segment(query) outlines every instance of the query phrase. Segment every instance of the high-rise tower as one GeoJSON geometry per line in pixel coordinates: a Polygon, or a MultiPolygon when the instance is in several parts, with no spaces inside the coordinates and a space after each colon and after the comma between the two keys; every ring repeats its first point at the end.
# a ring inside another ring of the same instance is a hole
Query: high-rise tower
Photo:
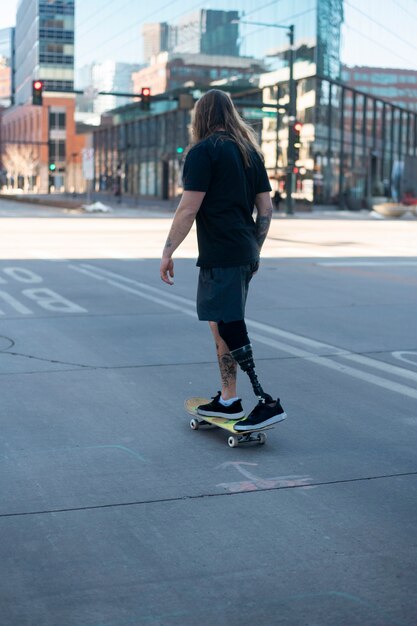
{"type": "Polygon", "coordinates": [[[16,104],[26,104],[31,99],[32,80],[37,79],[44,81],[44,92],[72,92],[74,88],[74,0],[20,0],[18,5],[15,34],[16,84],[16,104]]]}

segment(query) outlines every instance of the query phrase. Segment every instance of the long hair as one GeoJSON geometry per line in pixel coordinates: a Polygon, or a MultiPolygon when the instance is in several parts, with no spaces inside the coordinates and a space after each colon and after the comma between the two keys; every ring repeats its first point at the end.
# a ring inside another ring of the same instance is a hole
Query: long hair
{"type": "Polygon", "coordinates": [[[229,95],[222,91],[217,89],[211,89],[202,96],[197,102],[193,111],[192,128],[193,139],[197,143],[208,137],[217,131],[223,128],[237,145],[242,155],[244,163],[246,167],[250,167],[250,151],[255,150],[263,160],[263,156],[257,140],[255,131],[247,124],[242,119],[236,109],[229,95]]]}

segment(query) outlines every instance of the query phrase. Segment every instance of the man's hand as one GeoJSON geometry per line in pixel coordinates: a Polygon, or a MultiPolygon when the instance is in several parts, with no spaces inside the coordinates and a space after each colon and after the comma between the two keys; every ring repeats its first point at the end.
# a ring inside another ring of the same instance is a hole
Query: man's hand
{"type": "Polygon", "coordinates": [[[174,275],[174,264],[172,259],[172,255],[188,234],[192,226],[198,211],[205,196],[205,192],[193,191],[184,191],[174,217],[169,234],[164,247],[160,268],[160,275],[162,280],[170,285],[174,284],[171,279],[174,275]]]}
{"type": "Polygon", "coordinates": [[[161,280],[165,282],[170,285],[174,284],[174,280],[170,280],[174,277],[174,263],[172,258],[163,257],[161,261],[160,268],[160,274],[161,280]]]}

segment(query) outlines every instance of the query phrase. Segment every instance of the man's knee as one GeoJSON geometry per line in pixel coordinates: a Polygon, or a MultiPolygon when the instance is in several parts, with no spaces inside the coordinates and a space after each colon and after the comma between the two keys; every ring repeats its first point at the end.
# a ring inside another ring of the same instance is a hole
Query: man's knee
{"type": "Polygon", "coordinates": [[[245,322],[244,320],[237,320],[239,321],[225,322],[221,321],[217,323],[219,335],[225,342],[231,351],[244,347],[250,343],[245,322]]]}

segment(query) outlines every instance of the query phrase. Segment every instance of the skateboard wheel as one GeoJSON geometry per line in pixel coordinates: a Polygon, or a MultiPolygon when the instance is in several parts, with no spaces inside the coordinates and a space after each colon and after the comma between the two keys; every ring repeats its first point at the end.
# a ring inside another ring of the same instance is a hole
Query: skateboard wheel
{"type": "Polygon", "coordinates": [[[229,447],[233,448],[238,446],[238,438],[235,436],[230,436],[228,439],[228,443],[229,447]]]}
{"type": "Polygon", "coordinates": [[[258,441],[260,445],[264,445],[267,439],[267,435],[264,433],[259,433],[258,436],[258,441]]]}
{"type": "Polygon", "coordinates": [[[193,418],[193,419],[190,420],[190,425],[191,429],[196,430],[199,428],[199,422],[198,420],[193,418]]]}

